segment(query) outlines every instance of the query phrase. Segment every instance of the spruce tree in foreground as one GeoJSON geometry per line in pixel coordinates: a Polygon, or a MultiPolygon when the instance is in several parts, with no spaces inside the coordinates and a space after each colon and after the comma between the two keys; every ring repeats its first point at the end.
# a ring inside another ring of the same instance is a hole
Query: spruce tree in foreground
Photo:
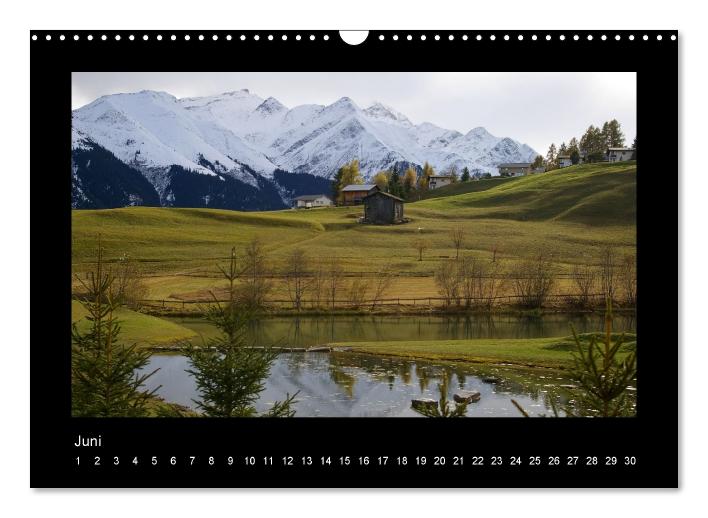
{"type": "MultiPolygon", "coordinates": [[[[206,319],[220,331],[220,335],[207,340],[203,347],[196,347],[189,343],[186,352],[191,368],[186,371],[194,377],[201,399],[195,402],[203,415],[211,417],[249,417],[258,415],[254,405],[265,388],[265,382],[277,353],[271,349],[250,347],[247,338],[247,328],[252,316],[251,312],[237,303],[236,282],[239,275],[235,251],[233,248],[228,270],[220,267],[221,272],[228,282],[229,301],[224,306],[217,301],[206,310],[206,319]]],[[[296,394],[280,402],[276,402],[269,411],[260,415],[266,417],[291,417],[296,413],[291,407],[296,394]]]]}
{"type": "Polygon", "coordinates": [[[148,415],[148,403],[157,389],[148,392],[143,388],[144,382],[157,371],[144,374],[135,373],[149,364],[150,351],[137,349],[137,343],[129,346],[119,344],[120,324],[113,315],[119,304],[111,297],[111,288],[115,279],[103,264],[103,252],[99,241],[96,271],[90,273],[87,283],[79,279],[87,293],[79,301],[88,314],[87,319],[91,324],[87,331],[80,330],[76,323],[72,323],[72,415],[84,417],[135,417],[148,415]]]}

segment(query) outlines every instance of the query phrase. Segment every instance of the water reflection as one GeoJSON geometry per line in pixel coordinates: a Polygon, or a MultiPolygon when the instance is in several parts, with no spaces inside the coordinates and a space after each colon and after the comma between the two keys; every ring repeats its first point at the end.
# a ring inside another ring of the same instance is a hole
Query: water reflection
{"type": "MultiPolygon", "coordinates": [[[[335,417],[358,416],[419,416],[411,407],[411,400],[419,398],[440,399],[439,384],[446,376],[449,381],[447,388],[449,401],[459,390],[478,391],[482,394],[480,401],[469,405],[467,412],[468,417],[520,417],[510,400],[515,399],[532,416],[544,415],[553,416],[552,402],[559,408],[569,401],[566,385],[570,382],[560,374],[542,370],[521,370],[489,366],[437,365],[426,362],[344,353],[287,353],[279,356],[273,366],[264,391],[256,405],[259,411],[267,410],[274,401],[282,400],[285,394],[299,391],[296,417],[329,416],[335,417]],[[495,383],[484,382],[491,378],[498,378],[495,383]]],[[[187,359],[178,355],[155,355],[146,369],[161,368],[150,380],[150,388],[163,385],[157,392],[167,400],[193,407],[198,396],[193,380],[185,371],[187,359]]]]}
{"type": "MultiPolygon", "coordinates": [[[[431,340],[487,338],[529,338],[567,336],[571,334],[571,325],[579,333],[594,331],[603,328],[603,316],[598,314],[551,314],[538,317],[501,315],[435,316],[344,316],[322,317],[271,317],[258,319],[252,322],[249,329],[250,340],[256,345],[278,345],[292,347],[307,347],[326,343],[354,341],[431,340]]],[[[215,331],[210,325],[199,319],[172,319],[206,337],[215,331]]],[[[635,331],[636,325],[634,315],[615,315],[614,325],[615,331],[635,331]]]]}

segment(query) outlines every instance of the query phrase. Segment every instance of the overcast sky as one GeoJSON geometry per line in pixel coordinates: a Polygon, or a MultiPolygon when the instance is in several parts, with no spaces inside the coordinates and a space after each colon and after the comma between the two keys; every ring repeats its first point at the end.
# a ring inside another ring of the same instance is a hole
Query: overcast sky
{"type": "Polygon", "coordinates": [[[305,103],[329,104],[344,96],[351,97],[362,109],[377,100],[403,113],[415,124],[427,121],[448,129],[454,129],[464,133],[477,126],[482,126],[496,136],[513,138],[529,145],[544,155],[551,142],[558,144],[575,136],[579,138],[590,124],[596,125],[613,118],[619,119],[629,145],[636,134],[636,73],[482,73],[476,72],[430,73],[306,73],[245,72],[221,73],[149,72],[127,73],[82,73],[73,73],[72,108],[78,108],[103,95],[148,89],[166,91],[179,98],[184,97],[212,95],[245,88],[264,98],[273,96],[290,108],[305,103]]]}

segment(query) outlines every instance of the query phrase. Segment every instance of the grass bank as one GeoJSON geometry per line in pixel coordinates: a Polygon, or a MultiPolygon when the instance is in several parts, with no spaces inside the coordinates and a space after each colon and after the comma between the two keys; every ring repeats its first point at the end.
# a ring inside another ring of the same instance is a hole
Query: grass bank
{"type": "MultiPolygon", "coordinates": [[[[416,359],[465,362],[487,364],[506,365],[522,367],[538,367],[562,370],[570,368],[574,365],[573,357],[576,347],[572,337],[524,339],[486,339],[373,342],[340,342],[330,345],[340,348],[348,348],[352,352],[416,359]]],[[[626,342],[618,356],[621,360],[636,346],[636,335],[626,334],[626,342]]],[[[583,334],[579,336],[583,343],[587,343],[591,334],[583,334]]]]}

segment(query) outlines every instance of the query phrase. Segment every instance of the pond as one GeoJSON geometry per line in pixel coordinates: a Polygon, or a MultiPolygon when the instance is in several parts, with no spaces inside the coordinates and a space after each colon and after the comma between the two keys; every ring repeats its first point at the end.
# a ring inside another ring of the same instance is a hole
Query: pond
{"type": "MultiPolygon", "coordinates": [[[[461,390],[479,391],[482,399],[468,406],[468,417],[516,417],[521,416],[510,400],[515,399],[530,415],[554,415],[549,401],[567,402],[571,396],[567,389],[571,382],[557,371],[456,363],[456,364],[392,358],[346,352],[281,353],[272,366],[265,389],[256,405],[259,412],[266,411],[276,401],[285,399],[286,395],[297,392],[296,417],[406,417],[419,415],[411,407],[411,400],[421,398],[440,399],[439,386],[445,375],[448,380],[448,399],[461,390]],[[496,383],[489,383],[489,378],[496,378],[496,383]]],[[[249,331],[249,342],[256,346],[306,347],[327,343],[347,341],[375,341],[492,338],[531,338],[569,335],[572,327],[579,333],[601,330],[604,324],[602,315],[551,314],[540,317],[496,316],[386,316],[276,317],[263,318],[253,323],[249,331]]],[[[160,369],[147,383],[148,388],[160,387],[157,393],[166,400],[193,408],[199,398],[193,378],[186,372],[188,360],[182,355],[153,355],[146,370],[160,369]]],[[[216,332],[212,326],[199,319],[172,319],[208,338],[216,332]]],[[[614,330],[635,332],[635,317],[619,315],[614,318],[614,330]]]]}
{"type": "MultiPolygon", "coordinates": [[[[535,338],[569,336],[573,327],[578,334],[605,329],[603,314],[571,314],[559,313],[539,316],[485,315],[457,316],[424,316],[416,315],[394,316],[331,316],[309,317],[265,317],[252,322],[248,334],[248,341],[256,346],[306,347],[336,342],[353,341],[438,340],[485,338],[535,338]]],[[[215,334],[214,327],[202,319],[188,318],[171,318],[176,322],[197,332],[205,338],[215,334]]],[[[616,332],[636,332],[636,321],[634,315],[615,315],[613,327],[616,332]]]]}

